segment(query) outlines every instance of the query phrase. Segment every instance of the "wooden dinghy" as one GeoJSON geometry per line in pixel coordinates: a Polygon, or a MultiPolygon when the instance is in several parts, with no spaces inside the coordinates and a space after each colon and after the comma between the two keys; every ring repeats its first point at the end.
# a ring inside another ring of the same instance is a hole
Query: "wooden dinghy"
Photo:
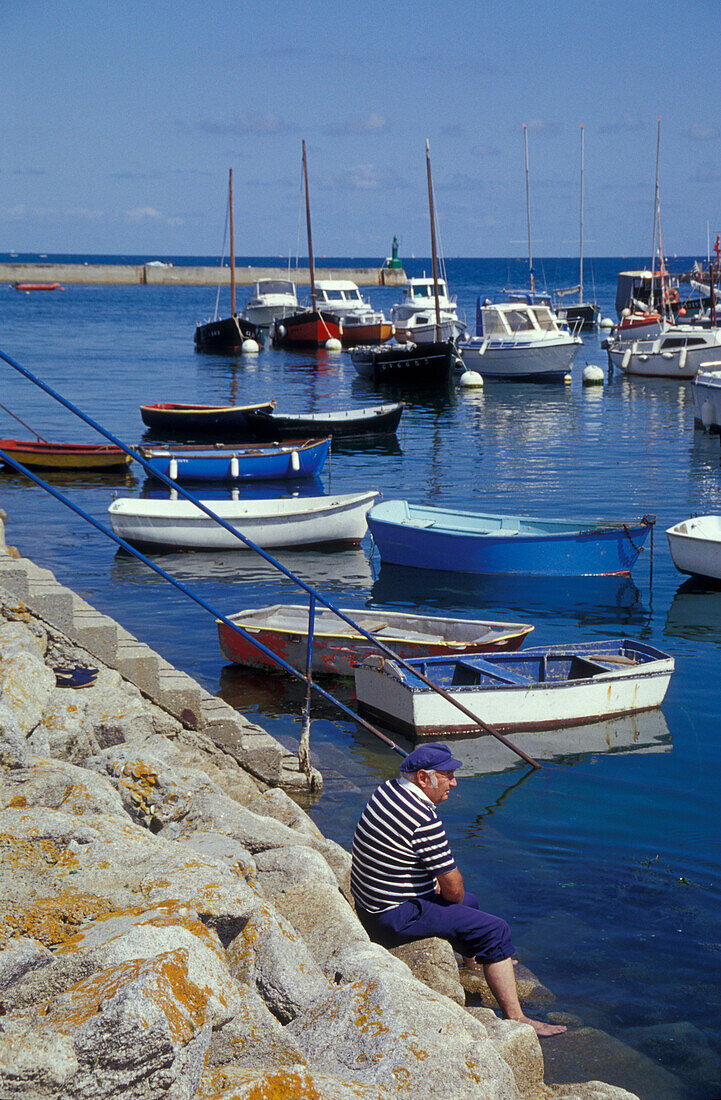
{"type": "Polygon", "coordinates": [[[262,439],[279,439],[309,435],[329,434],[334,438],[350,439],[394,434],[398,427],[404,407],[403,401],[347,410],[300,414],[280,414],[272,410],[258,409],[248,413],[247,418],[251,430],[256,437],[262,439]]]}
{"type": "Polygon", "coordinates": [[[592,522],[480,513],[411,504],[401,499],[381,502],[369,512],[368,524],[383,562],[402,566],[479,574],[543,575],[552,576],[616,575],[629,573],[655,521],[655,517],[645,516],[639,521],[622,522],[603,520],[592,522]]]}
{"type": "MultiPolygon", "coordinates": [[[[342,608],[342,612],[364,629],[377,637],[403,658],[450,654],[517,650],[533,627],[526,624],[467,620],[380,610],[342,608]]],[[[308,633],[308,610],[306,606],[277,604],[234,614],[230,619],[296,668],[305,670],[308,633]]],[[[318,608],[315,613],[312,672],[353,676],[352,666],[369,654],[379,652],[365,638],[331,611],[318,608]]],[[[225,658],[234,663],[256,668],[278,668],[275,664],[250,642],[219,619],[217,623],[221,652],[225,658]]]]}
{"type": "Polygon", "coordinates": [[[175,481],[227,481],[232,482],[305,478],[316,476],[326,462],[330,446],[330,437],[323,439],[302,439],[266,445],[257,444],[240,447],[230,444],[220,444],[204,448],[193,445],[174,445],[170,446],[148,445],[139,447],[138,452],[149,464],[153,471],[164,475],[175,481]]]}
{"type": "MultiPolygon", "coordinates": [[[[379,495],[376,490],[362,493],[316,497],[289,497],[272,499],[228,501],[214,500],[203,502],[223,520],[262,548],[332,545],[357,545],[366,532],[366,513],[379,495]]],[[[117,498],[108,508],[114,534],[133,544],[166,549],[231,550],[248,550],[247,546],[189,501],[134,498],[117,498]]]]}
{"type": "MultiPolygon", "coordinates": [[[[658,707],[664,698],[674,666],[673,657],[641,641],[622,638],[565,645],[533,647],[520,652],[421,659],[410,662],[418,671],[490,726],[501,731],[545,729],[596,721],[658,707]]],[[[360,712],[414,737],[439,736],[447,733],[473,733],[479,730],[464,713],[413,674],[389,659],[372,655],[355,668],[355,687],[360,712]]]]}
{"type": "Polygon", "coordinates": [[[251,413],[271,413],[276,402],[270,401],[246,406],[221,406],[177,403],[159,403],[140,406],[141,416],[145,424],[150,428],[179,436],[194,435],[239,435],[248,437],[248,418],[251,413]]]}
{"type": "Polygon", "coordinates": [[[721,515],[708,515],[690,518],[669,528],[666,532],[672,559],[676,567],[680,572],[705,579],[721,582],[721,515]]]}
{"type": "Polygon", "coordinates": [[[119,447],[109,444],[65,444],[42,441],[23,441],[12,439],[0,439],[0,451],[4,451],[25,466],[65,470],[88,469],[106,469],[128,465],[133,459],[119,447]]]}

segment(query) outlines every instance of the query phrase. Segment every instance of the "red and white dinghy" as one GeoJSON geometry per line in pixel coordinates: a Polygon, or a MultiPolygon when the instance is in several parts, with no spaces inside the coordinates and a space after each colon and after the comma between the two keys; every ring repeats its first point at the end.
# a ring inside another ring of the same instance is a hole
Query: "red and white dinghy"
{"type": "MultiPolygon", "coordinates": [[[[341,608],[342,613],[404,658],[517,650],[534,627],[526,624],[459,619],[372,609],[341,608]]],[[[305,670],[308,632],[308,608],[303,605],[276,604],[231,615],[229,619],[296,668],[305,670]]],[[[368,640],[330,610],[318,608],[314,617],[312,672],[352,676],[354,664],[377,650],[368,640]]],[[[249,641],[221,620],[216,620],[222,656],[233,663],[256,668],[278,668],[276,664],[249,641]]]]}

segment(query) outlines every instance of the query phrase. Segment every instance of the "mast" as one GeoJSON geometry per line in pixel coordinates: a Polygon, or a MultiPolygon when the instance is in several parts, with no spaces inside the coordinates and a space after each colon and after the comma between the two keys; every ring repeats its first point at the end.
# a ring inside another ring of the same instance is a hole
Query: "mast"
{"type": "Polygon", "coordinates": [[[232,168],[229,168],[229,220],[230,242],[230,272],[231,294],[231,316],[236,316],[236,284],[235,261],[234,238],[233,205],[232,168]]]}
{"type": "Polygon", "coordinates": [[[436,340],[440,342],[442,333],[441,328],[441,320],[439,300],[438,277],[438,267],[435,232],[435,220],[432,183],[429,144],[426,138],[426,153],[429,208],[431,232],[432,260],[436,321],[436,340]]]}
{"type": "MultiPolygon", "coordinates": [[[[654,292],[656,257],[656,241],[657,225],[660,229],[659,210],[659,171],[660,149],[660,126],[661,120],[658,116],[656,168],[654,208],[651,261],[651,291],[649,303],[649,308],[654,308],[654,292]]],[[[662,309],[665,313],[664,307],[664,303],[662,302],[662,309]]],[[[660,252],[660,240],[658,246],[660,252]]]]}
{"type": "Polygon", "coordinates": [[[579,236],[580,242],[579,281],[579,304],[583,304],[583,223],[584,175],[584,127],[582,123],[580,126],[581,136],[581,161],[580,184],[580,232],[579,236]]]}
{"type": "Polygon", "coordinates": [[[531,294],[535,292],[534,274],[532,254],[531,239],[530,204],[529,173],[528,148],[527,139],[527,125],[523,124],[525,162],[526,190],[527,222],[528,246],[528,254],[530,285],[531,294]]]}
{"type": "Polygon", "coordinates": [[[305,140],[303,138],[302,145],[302,153],[305,194],[308,248],[309,256],[309,266],[311,293],[312,308],[315,313],[317,307],[317,299],[316,295],[314,261],[312,243],[310,211],[309,202],[308,182],[306,152],[305,140]]]}

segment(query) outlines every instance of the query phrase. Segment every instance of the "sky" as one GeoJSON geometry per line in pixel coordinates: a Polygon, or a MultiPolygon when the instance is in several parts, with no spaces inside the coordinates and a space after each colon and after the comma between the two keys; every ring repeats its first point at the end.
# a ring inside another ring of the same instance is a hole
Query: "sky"
{"type": "Polygon", "coordinates": [[[613,0],[454,0],[272,0],[122,0],[0,0],[2,35],[0,146],[0,252],[119,254],[158,258],[186,255],[220,255],[223,244],[229,167],[233,169],[236,253],[249,256],[307,256],[301,201],[301,140],[307,144],[314,252],[319,256],[384,257],[397,234],[402,256],[431,254],[424,145],[429,140],[440,240],[444,256],[526,256],[528,247],[523,126],[527,127],[532,249],[535,257],[579,254],[581,126],[584,134],[584,251],[587,256],[646,256],[652,243],[658,117],[661,121],[659,189],[664,253],[703,256],[721,228],[721,65],[719,61],[720,0],[648,0],[643,5],[613,0]]]}

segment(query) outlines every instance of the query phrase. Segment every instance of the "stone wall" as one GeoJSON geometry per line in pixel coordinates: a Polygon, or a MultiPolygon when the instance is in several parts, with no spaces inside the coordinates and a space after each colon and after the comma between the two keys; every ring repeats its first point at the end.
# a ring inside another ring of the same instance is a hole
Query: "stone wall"
{"type": "Polygon", "coordinates": [[[321,832],[278,784],[294,780],[282,749],[233,713],[209,711],[209,697],[140,643],[3,543],[0,558],[0,1097],[230,1100],[244,1097],[437,1098],[632,1100],[630,1092],[600,1083],[546,1086],[540,1044],[531,1027],[500,1019],[488,1008],[467,1009],[450,946],[429,940],[404,960],[371,943],[355,917],[348,893],[349,855],[321,832]],[[98,668],[97,680],[81,690],[65,686],[57,669],[98,668]]]}

